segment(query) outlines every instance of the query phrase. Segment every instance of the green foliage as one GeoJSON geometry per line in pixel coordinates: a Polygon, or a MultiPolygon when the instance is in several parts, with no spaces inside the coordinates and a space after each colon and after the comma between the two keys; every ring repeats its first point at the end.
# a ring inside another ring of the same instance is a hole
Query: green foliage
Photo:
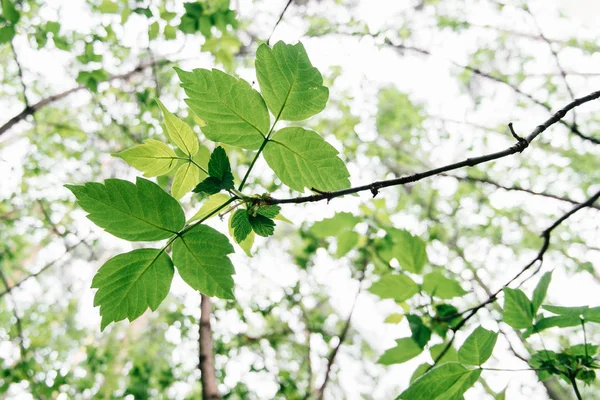
{"type": "Polygon", "coordinates": [[[148,307],[154,312],[168,294],[174,273],[173,263],[170,258],[163,250],[155,249],[139,249],[126,253],[118,255],[112,258],[103,265],[95,276],[92,282],[92,287],[98,289],[94,298],[94,305],[100,307],[100,314],[102,318],[101,329],[103,330],[110,322],[122,320],[126,318],[132,321],[144,313],[148,307]]]}
{"type": "Polygon", "coordinates": [[[261,95],[242,79],[238,79],[223,72],[216,70],[196,69],[190,73],[176,68],[184,89],[189,98],[185,100],[189,107],[207,124],[201,129],[207,138],[214,141],[253,150],[260,147],[269,129],[269,113],[261,95]]]}
{"type": "Polygon", "coordinates": [[[442,272],[436,271],[424,275],[422,289],[433,296],[443,299],[450,299],[462,296],[467,293],[460,285],[460,283],[454,280],[445,277],[442,272]]]}
{"type": "Polygon", "coordinates": [[[405,275],[395,274],[386,274],[378,281],[372,284],[369,290],[372,293],[384,299],[388,298],[393,299],[396,301],[404,301],[410,298],[419,291],[419,286],[409,277],[405,275]]]}
{"type": "Polygon", "coordinates": [[[427,261],[426,244],[423,240],[407,231],[400,229],[389,229],[387,232],[392,242],[392,246],[382,252],[382,256],[388,260],[396,258],[403,269],[409,272],[420,274],[423,270],[424,266],[427,261]]]}
{"type": "Polygon", "coordinates": [[[199,147],[199,143],[197,135],[193,131],[187,124],[168,111],[164,105],[157,99],[156,101],[162,111],[164,118],[166,131],[167,135],[172,142],[188,156],[194,156],[198,151],[199,147]]]}
{"type": "Polygon", "coordinates": [[[107,179],[104,184],[90,182],[83,186],[71,185],[65,185],[76,196],[79,206],[87,212],[90,220],[108,232],[122,239],[133,241],[151,241],[169,238],[183,227],[186,220],[181,206],[155,183],[142,178],[137,178],[136,184],[118,179],[107,179]]]}
{"type": "Polygon", "coordinates": [[[504,304],[503,321],[515,329],[523,329],[530,328],[532,325],[533,316],[534,316],[532,303],[522,291],[518,289],[504,288],[505,299],[504,304]]]}
{"type": "Polygon", "coordinates": [[[143,144],[141,144],[112,155],[122,159],[130,165],[144,173],[144,176],[149,177],[157,176],[166,174],[172,170],[177,164],[178,158],[174,151],[167,145],[159,141],[152,139],[146,139],[143,144]]]}
{"type": "Polygon", "coordinates": [[[490,357],[494,348],[498,335],[496,332],[489,331],[481,327],[477,327],[466,340],[458,351],[458,359],[460,363],[464,364],[480,366],[487,361],[490,357]]]}
{"type": "Polygon", "coordinates": [[[431,329],[423,323],[423,319],[416,315],[406,315],[412,335],[412,339],[422,348],[428,343],[431,337],[431,329]]]}
{"type": "Polygon", "coordinates": [[[208,164],[208,178],[207,178],[195,187],[194,192],[201,193],[206,193],[212,195],[224,190],[229,190],[234,188],[234,178],[231,171],[231,167],[225,150],[219,146],[213,151],[208,164]]]}
{"type": "Polygon", "coordinates": [[[386,350],[383,355],[379,358],[378,363],[385,365],[398,364],[403,363],[419,355],[423,350],[421,346],[411,338],[396,339],[396,347],[386,350]]]}
{"type": "Polygon", "coordinates": [[[546,296],[547,291],[550,283],[552,274],[551,272],[547,272],[541,277],[539,282],[534,291],[532,301],[533,311],[534,315],[539,309],[546,296]]]}
{"type": "Polygon", "coordinates": [[[234,283],[232,276],[235,272],[234,268],[227,255],[235,251],[226,237],[214,229],[205,225],[197,225],[174,240],[173,245],[173,260],[183,280],[193,288],[207,295],[227,299],[234,299],[233,289],[234,283]]]}
{"type": "Polygon", "coordinates": [[[343,189],[350,186],[349,173],[343,162],[338,156],[338,151],[315,132],[301,128],[289,127],[277,131],[265,146],[264,153],[265,160],[282,182],[292,189],[301,192],[305,188],[323,191],[331,191],[343,189]]]}
{"type": "Polygon", "coordinates": [[[399,395],[397,399],[412,400],[451,399],[460,399],[465,392],[478,380],[481,373],[480,369],[471,370],[458,363],[447,363],[436,367],[421,376],[412,383],[410,387],[399,395]]]}
{"type": "Polygon", "coordinates": [[[299,121],[319,113],[325,108],[329,95],[329,91],[323,84],[323,80],[319,71],[313,67],[302,44],[290,45],[279,41],[272,48],[265,44],[258,47],[256,58],[256,71],[262,94],[269,109],[276,118],[282,120],[299,121]]]}

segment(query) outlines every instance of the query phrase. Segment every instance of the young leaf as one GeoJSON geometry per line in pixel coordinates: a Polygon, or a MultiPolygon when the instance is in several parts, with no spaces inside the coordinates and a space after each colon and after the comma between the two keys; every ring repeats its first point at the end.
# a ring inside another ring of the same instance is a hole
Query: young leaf
{"type": "Polygon", "coordinates": [[[258,149],[263,142],[265,136],[269,129],[270,119],[268,111],[262,96],[243,79],[239,79],[217,70],[195,69],[191,73],[175,68],[182,82],[182,86],[189,97],[186,101],[189,107],[208,124],[201,128],[206,137],[213,141],[220,142],[252,150],[258,149]]]}
{"type": "MultiPolygon", "coordinates": [[[[445,352],[444,354],[437,362],[438,365],[449,362],[458,362],[458,355],[457,351],[454,347],[450,346],[445,352]]],[[[431,346],[429,350],[432,360],[436,360],[440,355],[446,349],[447,343],[441,343],[431,346]]]]}
{"type": "Polygon", "coordinates": [[[183,280],[193,288],[208,296],[214,296],[225,299],[234,299],[233,289],[234,283],[232,275],[236,272],[227,254],[235,252],[227,237],[210,227],[202,224],[196,226],[176,239],[173,243],[173,260],[183,280]]]}
{"type": "Polygon", "coordinates": [[[202,206],[196,213],[193,217],[190,218],[189,222],[200,220],[204,218],[209,215],[228,201],[230,198],[227,194],[216,194],[209,197],[202,206]]]}
{"type": "Polygon", "coordinates": [[[563,307],[565,306],[553,306],[547,305],[542,307],[544,309],[554,314],[560,315],[573,316],[580,317],[578,316],[584,315],[590,311],[589,306],[563,307]]]}
{"type": "Polygon", "coordinates": [[[538,310],[545,298],[551,279],[552,273],[547,271],[540,279],[533,293],[532,303],[533,307],[533,312],[535,316],[538,310]]]}
{"type": "Polygon", "coordinates": [[[336,257],[340,258],[347,254],[350,250],[354,248],[358,242],[360,236],[356,232],[352,231],[346,231],[339,234],[337,238],[337,244],[336,257]]]}
{"type": "Polygon", "coordinates": [[[403,320],[404,316],[403,314],[394,313],[389,315],[385,318],[384,323],[394,324],[398,324],[399,323],[403,320]]]}
{"type": "Polygon", "coordinates": [[[138,177],[135,184],[128,181],[117,179],[107,179],[104,184],[90,182],[83,186],[71,185],[65,185],[76,196],[78,203],[88,214],[88,218],[97,225],[117,237],[131,241],[151,241],[169,238],[183,228],[185,221],[185,216],[183,210],[177,201],[166,193],[156,184],[148,180],[138,177]]]}
{"type": "Polygon", "coordinates": [[[98,288],[94,298],[94,306],[100,306],[100,314],[102,318],[101,327],[102,331],[110,322],[122,320],[126,318],[132,321],[144,313],[148,307],[154,312],[168,294],[174,273],[173,263],[169,257],[164,251],[157,249],[138,249],[130,252],[118,255],[107,261],[98,271],[92,280],[92,288],[98,288]]]}
{"type": "Polygon", "coordinates": [[[451,299],[455,297],[463,296],[467,292],[461,287],[459,282],[445,277],[442,272],[437,271],[426,274],[423,279],[423,290],[432,295],[444,299],[451,299]]]}
{"type": "Polygon", "coordinates": [[[496,332],[489,331],[479,326],[472,333],[466,340],[459,350],[458,352],[459,362],[464,364],[480,366],[488,360],[491,355],[497,339],[498,335],[496,332]]]}
{"type": "Polygon", "coordinates": [[[199,141],[195,132],[185,123],[167,110],[160,100],[156,99],[157,104],[161,109],[164,117],[166,132],[168,136],[183,152],[189,156],[192,156],[198,152],[199,146],[199,141]]]}
{"type": "Polygon", "coordinates": [[[305,119],[318,113],[324,109],[328,99],[329,91],[323,84],[323,80],[320,73],[311,63],[301,42],[294,45],[286,44],[280,41],[271,48],[266,44],[259,45],[256,56],[256,71],[259,84],[266,103],[274,116],[282,120],[297,121],[305,119]]]}
{"type": "Polygon", "coordinates": [[[212,152],[208,166],[209,177],[200,183],[194,190],[194,192],[201,193],[215,194],[222,190],[234,189],[234,179],[231,170],[229,160],[224,149],[219,146],[212,152]]]}
{"type": "Polygon", "coordinates": [[[403,363],[419,355],[423,350],[413,339],[409,337],[409,338],[396,339],[397,346],[389,349],[384,352],[384,354],[378,359],[377,363],[385,365],[398,364],[403,363]]]}
{"type": "Polygon", "coordinates": [[[187,162],[179,167],[175,174],[172,185],[171,189],[171,193],[174,198],[178,200],[197,186],[200,178],[200,171],[197,166],[190,162],[187,162]]]}
{"type": "MultiPolygon", "coordinates": [[[[251,249],[254,243],[255,238],[255,234],[252,229],[250,225],[250,231],[246,237],[242,241],[238,241],[235,237],[235,231],[233,225],[233,218],[236,213],[232,213],[229,219],[228,228],[230,236],[233,236],[236,242],[244,251],[248,257],[252,257],[251,249]]],[[[237,210],[240,211],[246,211],[244,210],[237,210]]],[[[249,220],[248,223],[249,226],[249,220]]]]}
{"type": "Polygon", "coordinates": [[[427,260],[426,243],[420,238],[403,229],[390,229],[388,233],[394,244],[392,249],[393,255],[398,261],[402,268],[407,271],[419,274],[421,273],[427,260]]]}
{"type": "Polygon", "coordinates": [[[258,215],[254,216],[250,215],[249,217],[249,221],[252,227],[252,229],[256,234],[260,236],[267,237],[273,235],[274,231],[275,223],[273,220],[262,215],[258,215]]]}
{"type": "Polygon", "coordinates": [[[9,21],[14,25],[15,24],[19,21],[20,17],[19,13],[15,8],[12,0],[2,0],[2,9],[4,18],[9,21]]]}
{"type": "Polygon", "coordinates": [[[537,333],[549,328],[556,327],[568,327],[577,326],[581,325],[581,320],[578,316],[566,315],[561,316],[554,316],[542,318],[537,321],[534,325],[523,332],[523,338],[529,338],[532,334],[537,333]]]}
{"type": "Polygon", "coordinates": [[[419,287],[412,279],[405,275],[393,274],[386,274],[378,281],[372,284],[369,291],[383,299],[389,298],[399,302],[409,299],[419,291],[419,287]]]}
{"type": "Polygon", "coordinates": [[[233,230],[234,234],[235,241],[238,243],[242,243],[248,236],[252,231],[252,226],[250,223],[248,211],[244,209],[240,209],[235,212],[231,218],[231,226],[233,230]]]}
{"type": "Polygon", "coordinates": [[[429,400],[441,398],[448,399],[462,399],[465,392],[476,383],[481,373],[481,369],[470,370],[457,363],[446,363],[433,368],[413,382],[408,389],[401,393],[398,399],[409,400],[429,400]]]}
{"type": "Polygon", "coordinates": [[[345,231],[351,231],[357,223],[361,221],[359,218],[348,212],[341,212],[335,214],[333,217],[324,219],[320,221],[315,222],[311,228],[312,232],[318,237],[323,238],[330,236],[335,236],[345,231]]]}
{"type": "Polygon", "coordinates": [[[407,320],[408,320],[412,335],[412,339],[422,348],[428,343],[431,337],[431,329],[425,325],[420,317],[416,315],[407,315],[407,320]]]}
{"type": "Polygon", "coordinates": [[[152,139],[144,140],[144,144],[135,146],[115,154],[113,156],[121,158],[131,166],[143,172],[145,177],[152,177],[166,174],[174,168],[178,161],[177,156],[171,148],[162,142],[152,139]]]}
{"type": "Polygon", "coordinates": [[[503,318],[504,322],[516,329],[524,329],[532,327],[532,320],[534,315],[532,304],[524,293],[518,289],[504,288],[505,296],[503,318]]]}
{"type": "Polygon", "coordinates": [[[344,163],[338,156],[338,151],[318,135],[316,132],[297,127],[286,127],[275,133],[264,149],[264,156],[267,163],[283,183],[294,190],[302,192],[304,188],[331,191],[343,189],[350,187],[349,173],[344,163]]]}
{"type": "Polygon", "coordinates": [[[269,205],[267,206],[259,207],[256,211],[257,214],[265,216],[265,217],[273,219],[274,218],[278,215],[281,209],[279,206],[275,205],[269,205]]]}

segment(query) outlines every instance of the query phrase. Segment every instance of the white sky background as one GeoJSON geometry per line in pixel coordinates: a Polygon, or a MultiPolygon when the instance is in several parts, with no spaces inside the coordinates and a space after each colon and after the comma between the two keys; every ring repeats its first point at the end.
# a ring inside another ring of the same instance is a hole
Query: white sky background
{"type": "MultiPolygon", "coordinates": [[[[343,66],[343,74],[335,85],[349,90],[355,98],[354,111],[364,119],[358,133],[366,139],[373,138],[377,90],[382,86],[394,85],[425,103],[430,114],[493,126],[513,121],[519,132],[527,132],[549,116],[546,112],[535,107],[515,110],[512,92],[498,89],[491,100],[477,113],[472,112],[470,99],[461,93],[449,68],[448,59],[465,63],[467,51],[473,51],[477,45],[476,41],[467,42],[464,36],[438,35],[426,46],[435,56],[425,58],[408,53],[400,58],[394,51],[378,49],[369,39],[335,37],[302,39],[306,26],[293,5],[272,39],[293,42],[301,38],[314,65],[322,71],[337,65],[343,66]]],[[[287,240],[282,239],[283,245],[259,239],[257,244],[267,243],[267,248],[250,260],[239,251],[232,259],[236,268],[236,294],[242,302],[254,295],[276,300],[281,294],[279,287],[292,286],[298,278],[285,249],[287,240]],[[256,275],[257,270],[269,279],[256,275]]],[[[559,38],[586,35],[599,30],[600,0],[538,0],[530,5],[546,36],[559,38]],[[555,14],[557,6],[571,17],[571,24],[557,24],[555,14]]],[[[393,340],[410,334],[405,323],[395,326],[383,323],[385,316],[400,309],[391,301],[378,301],[374,296],[365,293],[359,297],[352,325],[379,352],[395,345],[393,340]]],[[[58,93],[75,85],[68,67],[73,54],[54,50],[32,51],[21,36],[16,42],[21,61],[26,71],[26,82],[41,79],[58,93]]],[[[330,287],[332,302],[343,316],[348,313],[358,286],[349,279],[348,266],[342,261],[332,261],[325,251],[319,251],[313,280],[330,287]]],[[[570,278],[557,267],[549,295],[563,305],[598,304],[597,287],[583,274],[570,278]],[[560,281],[560,294],[555,290],[560,281]]],[[[28,141],[18,139],[18,128],[7,135],[11,143],[4,145],[0,141],[0,196],[7,197],[19,184],[19,171],[28,141]]],[[[358,197],[333,201],[328,207],[321,203],[303,207],[285,206],[282,212],[298,225],[305,220],[318,220],[340,211],[358,211],[358,206],[367,202],[370,197],[368,193],[358,197]]],[[[521,383],[536,380],[534,373],[487,372],[483,375],[498,392],[509,383],[508,399],[545,399],[541,386],[521,388],[521,383]]],[[[382,375],[373,391],[375,398],[388,399],[406,387],[413,368],[428,359],[425,355],[403,365],[376,369],[382,375]]],[[[359,16],[374,32],[412,4],[407,1],[364,0],[359,2],[359,16]]],[[[87,28],[86,7],[82,0],[49,0],[46,18],[59,18],[64,28],[82,31],[87,28]],[[61,10],[59,15],[52,14],[57,8],[61,10]]],[[[68,271],[79,279],[82,298],[80,307],[82,322],[99,327],[98,312],[92,305],[93,292],[89,287],[95,268],[86,267],[85,263],[73,263],[68,271]]],[[[329,393],[334,398],[359,399],[358,388],[369,391],[369,387],[361,387],[360,369],[343,347],[336,363],[344,366],[338,376],[345,393],[329,393]]],[[[257,14],[257,20],[265,23],[264,36],[268,35],[286,1],[267,0],[257,5],[245,0],[239,1],[240,13],[247,17],[257,14]]],[[[134,15],[123,28],[124,44],[144,50],[147,28],[143,19],[134,15]]],[[[194,60],[180,64],[185,69],[213,66],[210,56],[199,53],[200,40],[188,39],[183,52],[177,58],[194,60]]],[[[488,23],[535,34],[535,27],[526,21],[502,21],[482,8],[469,16],[482,24],[488,23]]],[[[107,258],[129,249],[129,245],[95,228],[81,213],[82,232],[91,229],[103,238],[107,258]]],[[[460,140],[461,128],[451,133],[457,135],[456,148],[432,149],[431,158],[441,165],[464,158],[465,153],[460,140]]],[[[350,167],[353,186],[382,178],[362,159],[350,167]]],[[[583,64],[575,57],[562,60],[564,69],[585,72],[600,72],[600,53],[592,60],[583,64]]],[[[257,328],[240,325],[233,313],[219,316],[216,329],[233,333],[257,328]]],[[[191,313],[197,311],[198,298],[178,277],[174,282],[171,294],[184,294],[191,313]]],[[[498,358],[495,367],[524,368],[502,349],[507,347],[501,336],[494,355],[498,358]]],[[[276,389],[274,382],[251,375],[249,386],[270,399],[276,389]]],[[[569,81],[578,97],[597,89],[600,82],[575,79],[569,81]]],[[[21,110],[19,102],[1,103],[0,125],[21,110]]],[[[245,376],[247,365],[241,363],[228,365],[228,385],[245,376]]],[[[556,72],[554,61],[544,46],[540,46],[540,60],[547,59],[547,64],[539,63],[539,72],[556,72]]],[[[31,281],[18,295],[18,301],[29,302],[41,288],[31,281]]],[[[394,222],[422,235],[424,227],[414,218],[405,217],[394,222]]],[[[182,42],[181,36],[176,43],[157,44],[153,49],[158,57],[179,48],[182,42]]],[[[520,202],[523,198],[516,194],[499,193],[491,199],[498,204],[520,202]]],[[[320,340],[314,340],[313,362],[322,362],[326,349],[320,340]]],[[[195,343],[185,343],[175,357],[186,358],[187,354],[195,354],[195,343]]],[[[107,66],[110,72],[126,72],[138,63],[132,58],[130,66],[107,66]]],[[[90,101],[86,93],[80,93],[66,100],[74,103],[90,101]]],[[[295,228],[278,225],[278,234],[293,236],[295,228]]],[[[467,399],[482,399],[482,388],[468,391],[467,399]]],[[[251,82],[255,80],[253,69],[244,69],[239,74],[251,82]]],[[[440,180],[439,187],[452,193],[454,182],[440,180]]],[[[129,167],[120,178],[131,179],[138,173],[129,167]]],[[[381,192],[380,196],[393,199],[395,195],[393,188],[381,192]]],[[[597,233],[597,221],[587,221],[592,235],[597,233]]],[[[263,161],[257,165],[256,174],[268,173],[263,161]]],[[[61,252],[50,249],[42,255],[47,259],[61,252]]],[[[597,102],[581,111],[598,112],[597,102]]],[[[571,197],[584,201],[586,193],[572,193],[571,197]]],[[[556,203],[542,203],[541,208],[556,209],[556,203]]],[[[483,261],[486,255],[475,252],[474,260],[483,261]]],[[[56,183],[57,191],[64,190],[59,176],[56,183]]],[[[459,332],[459,344],[470,331],[459,332]]],[[[64,193],[46,193],[48,200],[64,193]]],[[[316,364],[316,373],[323,372],[324,365],[316,364]]],[[[225,232],[225,224],[214,224],[225,232]]],[[[495,330],[495,323],[483,325],[495,330]]],[[[107,163],[118,162],[107,156],[107,163]]],[[[179,340],[175,331],[171,340],[179,340]]],[[[173,111],[176,103],[167,104],[173,111]]],[[[0,346],[0,354],[8,350],[0,346]]],[[[514,269],[523,263],[517,260],[514,269]]],[[[323,379],[318,374],[317,384],[323,379]]]]}

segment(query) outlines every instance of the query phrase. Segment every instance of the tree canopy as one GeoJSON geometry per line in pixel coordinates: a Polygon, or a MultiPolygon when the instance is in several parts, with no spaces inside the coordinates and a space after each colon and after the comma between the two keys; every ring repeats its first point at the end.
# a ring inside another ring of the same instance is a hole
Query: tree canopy
{"type": "Polygon", "coordinates": [[[598,396],[600,250],[600,106],[599,41],[596,2],[463,0],[411,2],[332,0],[242,1],[216,0],[1,0],[0,29],[0,284],[0,394],[7,398],[58,399],[437,399],[584,399],[598,396]]]}

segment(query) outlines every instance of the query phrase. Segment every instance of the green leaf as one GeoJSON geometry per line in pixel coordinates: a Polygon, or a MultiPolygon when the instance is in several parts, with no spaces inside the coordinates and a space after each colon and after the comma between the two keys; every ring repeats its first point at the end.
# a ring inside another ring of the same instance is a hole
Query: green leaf
{"type": "Polygon", "coordinates": [[[253,231],[260,236],[267,237],[273,235],[274,231],[275,223],[273,220],[262,215],[257,215],[255,216],[249,215],[249,221],[253,231]]]}
{"type": "Polygon", "coordinates": [[[411,400],[430,400],[434,399],[439,400],[454,400],[463,399],[463,394],[476,383],[481,373],[481,369],[470,370],[457,363],[447,363],[433,368],[413,382],[408,389],[401,393],[398,399],[411,400]]]}
{"type": "Polygon", "coordinates": [[[539,282],[534,291],[532,300],[533,310],[534,316],[538,310],[545,298],[551,280],[552,274],[551,272],[547,272],[541,277],[539,282]]]}
{"type": "Polygon", "coordinates": [[[233,188],[233,177],[229,160],[225,151],[222,146],[218,146],[213,152],[211,156],[210,160],[208,164],[208,168],[209,176],[214,177],[218,179],[222,182],[225,189],[229,189],[233,188]]]}
{"type": "Polygon", "coordinates": [[[257,214],[265,216],[265,217],[273,219],[274,218],[279,214],[281,209],[279,206],[275,205],[269,205],[267,206],[259,207],[256,211],[257,214]]]}
{"type": "Polygon", "coordinates": [[[176,172],[173,181],[171,188],[171,193],[174,198],[178,200],[180,199],[198,185],[200,178],[200,171],[197,166],[190,162],[186,162],[186,163],[180,166],[176,172]]]}
{"type": "Polygon", "coordinates": [[[554,314],[561,315],[578,317],[583,316],[588,312],[589,308],[588,306],[567,307],[559,306],[555,306],[545,305],[547,306],[542,306],[542,308],[554,314]]]}
{"type": "Polygon", "coordinates": [[[151,24],[149,28],[148,33],[149,40],[153,40],[157,38],[159,33],[160,28],[158,23],[156,20],[155,22],[151,24]]]}
{"type": "Polygon", "coordinates": [[[398,302],[404,301],[410,298],[419,291],[419,287],[412,279],[405,275],[393,274],[386,274],[378,281],[372,284],[368,291],[384,299],[390,298],[398,302]]]}
{"type": "Polygon", "coordinates": [[[194,192],[201,193],[215,194],[222,190],[229,190],[234,188],[234,179],[231,170],[229,160],[224,149],[219,146],[212,152],[208,166],[209,177],[199,184],[194,190],[194,192]]]}
{"type": "Polygon", "coordinates": [[[235,241],[238,243],[242,243],[248,236],[252,231],[252,226],[250,223],[248,211],[244,209],[240,209],[235,212],[231,218],[231,226],[233,230],[234,234],[235,241]]]}
{"type": "Polygon", "coordinates": [[[233,265],[227,255],[235,251],[226,236],[208,226],[200,224],[176,239],[173,243],[173,260],[183,280],[193,288],[208,296],[214,296],[225,299],[234,299],[233,289],[234,283],[232,276],[235,272],[233,265]]]}
{"type": "Polygon", "coordinates": [[[422,271],[427,260],[426,245],[423,240],[407,231],[402,229],[393,229],[388,231],[389,234],[394,244],[392,251],[393,251],[393,255],[398,261],[401,267],[405,270],[414,273],[420,274],[422,271]]]}
{"type": "Polygon", "coordinates": [[[104,184],[92,182],[87,183],[83,186],[71,185],[65,185],[76,196],[79,206],[89,214],[88,218],[97,225],[117,237],[131,241],[151,241],[169,238],[183,228],[185,221],[185,215],[179,203],[165,192],[156,184],[148,180],[138,177],[135,184],[128,181],[117,179],[107,179],[104,184]]]}
{"type": "Polygon", "coordinates": [[[504,322],[516,329],[524,329],[532,327],[533,311],[533,305],[522,291],[518,289],[505,288],[504,290],[505,296],[503,318],[504,322]]]}
{"type": "MultiPolygon", "coordinates": [[[[454,347],[450,346],[444,354],[437,363],[438,365],[449,362],[458,362],[458,353],[454,347]]],[[[429,350],[432,360],[436,360],[442,352],[446,347],[448,343],[441,343],[431,346],[429,350]]]]}
{"type": "Polygon", "coordinates": [[[0,44],[2,44],[9,43],[15,35],[16,33],[14,27],[15,26],[9,25],[0,28],[0,44]]]}
{"type": "Polygon", "coordinates": [[[462,345],[458,352],[459,362],[466,364],[480,366],[489,359],[495,346],[498,335],[498,333],[486,330],[479,325],[471,334],[462,345]]]}
{"type": "Polygon", "coordinates": [[[422,348],[428,343],[431,337],[431,329],[423,323],[421,317],[414,315],[407,315],[407,320],[408,320],[412,335],[412,339],[422,348]]]}
{"type": "Polygon", "coordinates": [[[432,295],[444,299],[450,299],[456,297],[462,296],[467,293],[460,285],[460,283],[454,280],[445,277],[442,272],[437,271],[426,274],[423,279],[423,290],[432,295]]]}
{"type": "Polygon", "coordinates": [[[349,173],[344,163],[338,156],[338,151],[315,132],[297,127],[287,127],[276,132],[266,145],[264,151],[264,157],[267,163],[283,183],[292,189],[302,192],[304,188],[331,191],[343,189],[350,187],[349,173]]]}
{"type": "Polygon", "coordinates": [[[247,220],[247,225],[237,229],[245,230],[249,229],[248,235],[244,235],[238,231],[239,238],[244,237],[240,242],[236,236],[236,231],[234,225],[234,216],[240,211],[242,211],[241,215],[237,217],[243,220],[241,222],[237,220],[236,224],[246,225],[247,214],[246,210],[239,210],[230,215],[228,226],[230,236],[233,236],[236,243],[243,249],[247,256],[252,257],[251,249],[254,243],[255,238],[255,234],[252,230],[251,224],[247,220]]]}
{"type": "Polygon", "coordinates": [[[409,384],[410,383],[411,384],[417,379],[431,369],[432,365],[428,363],[423,363],[418,366],[415,370],[411,376],[409,384]]]}
{"type": "Polygon", "coordinates": [[[198,152],[199,146],[199,141],[196,134],[191,127],[171,113],[165,107],[160,100],[156,99],[156,102],[162,111],[165,123],[166,133],[170,140],[174,143],[187,155],[192,156],[198,152]]]}
{"type": "Polygon", "coordinates": [[[118,255],[107,261],[98,271],[92,280],[92,288],[98,288],[94,298],[94,306],[100,306],[100,314],[102,318],[101,327],[102,331],[108,324],[128,318],[131,322],[144,313],[148,307],[154,312],[168,294],[174,273],[173,263],[169,257],[163,250],[155,249],[138,249],[130,252],[118,255]]]}
{"type": "Polygon", "coordinates": [[[19,12],[16,10],[13,4],[12,0],[2,0],[2,9],[4,18],[9,21],[10,21],[13,25],[19,22],[20,16],[19,12]]]}
{"type": "Polygon", "coordinates": [[[263,142],[270,125],[270,117],[264,101],[260,94],[249,85],[245,80],[236,78],[217,70],[196,69],[190,73],[176,68],[184,89],[189,98],[185,101],[197,115],[208,124],[201,128],[206,137],[213,141],[220,142],[252,150],[259,148],[263,142]]]}
{"type": "Polygon", "coordinates": [[[423,350],[412,338],[403,338],[396,340],[397,346],[389,349],[385,351],[383,355],[378,359],[377,363],[385,365],[398,364],[403,363],[419,355],[423,350]]]}
{"type": "Polygon", "coordinates": [[[347,254],[351,250],[355,247],[359,240],[359,236],[356,232],[352,231],[347,231],[339,234],[337,240],[337,244],[336,257],[340,258],[347,254]]]}
{"type": "Polygon", "coordinates": [[[577,326],[581,325],[581,321],[578,316],[565,315],[561,316],[554,316],[542,318],[537,321],[532,327],[523,332],[523,337],[526,338],[530,337],[531,335],[553,327],[568,327],[577,326]]]}
{"type": "Polygon", "coordinates": [[[404,316],[403,314],[394,313],[389,315],[388,315],[384,321],[384,323],[394,324],[398,324],[399,323],[403,320],[404,316]]]}
{"type": "Polygon", "coordinates": [[[323,80],[319,71],[313,67],[303,46],[300,42],[295,45],[286,44],[280,41],[271,48],[266,44],[259,45],[256,56],[256,71],[259,84],[266,103],[274,116],[282,120],[299,121],[315,115],[324,109],[329,96],[329,91],[323,84],[323,80]]]}
{"type": "Polygon", "coordinates": [[[175,167],[178,161],[177,156],[171,148],[162,142],[152,139],[144,140],[144,144],[138,145],[120,152],[112,155],[122,159],[133,167],[144,173],[144,176],[149,177],[157,176],[166,174],[175,167]]]}
{"type": "Polygon", "coordinates": [[[202,206],[196,213],[188,222],[196,221],[197,220],[201,220],[211,214],[217,209],[218,209],[230,199],[230,196],[223,194],[216,194],[209,197],[202,206]]]}
{"type": "Polygon", "coordinates": [[[330,236],[335,236],[346,231],[352,231],[355,225],[361,221],[361,219],[348,212],[341,212],[335,214],[333,217],[324,219],[320,221],[315,222],[311,228],[312,232],[318,237],[323,238],[330,236]]]}
{"type": "Polygon", "coordinates": [[[98,10],[102,13],[118,13],[119,9],[118,4],[114,2],[107,0],[103,0],[101,4],[98,6],[98,10]]]}

